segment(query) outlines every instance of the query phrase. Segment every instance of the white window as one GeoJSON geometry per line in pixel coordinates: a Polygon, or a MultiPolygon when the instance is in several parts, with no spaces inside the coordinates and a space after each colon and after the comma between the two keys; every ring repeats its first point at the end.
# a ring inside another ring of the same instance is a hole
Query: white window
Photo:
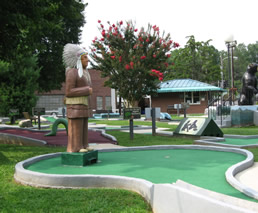
{"type": "Polygon", "coordinates": [[[111,108],[111,96],[106,96],[105,99],[105,108],[106,110],[110,110],[111,108]]]}
{"type": "Polygon", "coordinates": [[[103,108],[103,97],[101,96],[97,96],[97,110],[102,110],[103,108]]]}
{"type": "Polygon", "coordinates": [[[185,92],[184,95],[184,102],[191,104],[200,104],[200,93],[198,92],[185,92]]]}

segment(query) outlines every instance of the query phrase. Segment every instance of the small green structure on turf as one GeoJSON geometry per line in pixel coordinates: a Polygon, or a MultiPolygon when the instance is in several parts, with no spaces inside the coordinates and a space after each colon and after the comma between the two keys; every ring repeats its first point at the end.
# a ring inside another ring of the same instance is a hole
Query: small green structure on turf
{"type": "Polygon", "coordinates": [[[223,133],[221,130],[214,121],[213,119],[209,118],[184,118],[180,123],[176,129],[173,134],[175,135],[179,135],[198,136],[206,136],[223,137],[223,133]]]}
{"type": "Polygon", "coordinates": [[[68,132],[68,122],[67,120],[63,118],[58,118],[60,119],[57,119],[54,123],[52,127],[52,129],[50,133],[45,134],[45,136],[56,136],[57,132],[57,129],[59,124],[63,124],[65,126],[67,134],[68,132]]]}
{"type": "Polygon", "coordinates": [[[97,163],[98,159],[98,151],[96,150],[92,151],[86,152],[83,153],[77,152],[63,152],[61,155],[61,160],[63,165],[76,166],[83,166],[90,165],[96,163],[97,163]]]}

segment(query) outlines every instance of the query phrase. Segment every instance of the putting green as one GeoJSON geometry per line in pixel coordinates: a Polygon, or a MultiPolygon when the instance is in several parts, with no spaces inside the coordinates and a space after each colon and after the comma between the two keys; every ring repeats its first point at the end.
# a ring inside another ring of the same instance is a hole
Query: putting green
{"type": "Polygon", "coordinates": [[[239,138],[225,138],[225,142],[221,142],[224,144],[239,145],[253,145],[258,144],[258,138],[250,138],[246,139],[245,137],[245,139],[241,138],[243,139],[239,138]]]}
{"type": "Polygon", "coordinates": [[[156,183],[170,183],[175,182],[180,179],[194,185],[205,188],[210,190],[244,199],[255,201],[232,187],[225,179],[225,171],[231,166],[245,159],[244,155],[229,152],[225,152],[202,150],[190,150],[179,149],[175,150],[153,150],[135,151],[99,152],[99,162],[90,166],[82,167],[65,166],[61,164],[61,157],[57,157],[39,161],[39,162],[29,165],[26,169],[33,171],[51,174],[82,174],[105,175],[117,175],[144,179],[156,183]]]}

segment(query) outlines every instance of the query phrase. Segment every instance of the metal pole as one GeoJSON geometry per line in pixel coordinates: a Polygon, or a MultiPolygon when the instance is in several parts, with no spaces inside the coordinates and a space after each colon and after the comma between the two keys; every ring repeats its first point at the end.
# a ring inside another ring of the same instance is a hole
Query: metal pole
{"type": "MultiPolygon", "coordinates": [[[[230,79],[231,74],[230,73],[230,44],[228,41],[227,45],[228,49],[228,70],[229,68],[228,73],[228,82],[229,88],[231,84],[229,83],[231,82],[230,79]]],[[[230,105],[232,105],[232,104],[231,89],[230,91],[229,89],[230,100],[229,101],[230,105]]]]}
{"type": "Polygon", "coordinates": [[[133,125],[133,119],[132,118],[128,121],[130,121],[130,139],[133,140],[134,138],[133,125]]]}
{"type": "Polygon", "coordinates": [[[155,108],[153,108],[151,109],[152,123],[152,136],[155,136],[156,134],[156,119],[155,108]]]}
{"type": "Polygon", "coordinates": [[[40,112],[38,112],[38,129],[40,130],[41,129],[40,122],[40,112]]]}
{"type": "Polygon", "coordinates": [[[232,104],[234,100],[234,89],[233,91],[234,87],[234,66],[233,51],[233,47],[234,47],[232,44],[231,49],[231,87],[232,91],[231,89],[232,97],[232,104]]]}

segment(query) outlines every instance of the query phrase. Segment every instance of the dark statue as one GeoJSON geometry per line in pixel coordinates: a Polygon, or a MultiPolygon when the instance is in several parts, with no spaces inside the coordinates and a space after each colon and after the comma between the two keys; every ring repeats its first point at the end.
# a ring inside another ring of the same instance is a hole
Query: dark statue
{"type": "Polygon", "coordinates": [[[254,95],[258,93],[257,88],[257,80],[255,74],[257,71],[257,67],[258,65],[255,63],[251,63],[250,65],[249,63],[247,70],[244,74],[242,78],[242,89],[239,101],[239,105],[253,105],[254,103],[254,95]]]}

